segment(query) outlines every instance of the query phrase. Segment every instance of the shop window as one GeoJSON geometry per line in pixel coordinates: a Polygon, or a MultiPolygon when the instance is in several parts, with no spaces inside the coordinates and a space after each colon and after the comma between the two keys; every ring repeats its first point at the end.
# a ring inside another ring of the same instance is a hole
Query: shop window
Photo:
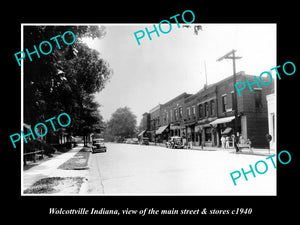
{"type": "Polygon", "coordinates": [[[212,140],[211,130],[210,126],[209,128],[205,128],[205,141],[211,142],[210,141],[212,140]]]}
{"type": "Polygon", "coordinates": [[[201,103],[199,106],[199,118],[202,118],[203,116],[203,106],[201,103]]]}
{"type": "Polygon", "coordinates": [[[191,111],[190,112],[190,107],[187,108],[187,113],[188,117],[190,117],[191,111]]]}
{"type": "Polygon", "coordinates": [[[205,117],[209,116],[209,105],[207,101],[204,105],[205,105],[205,117]]]}
{"type": "Polygon", "coordinates": [[[212,100],[211,103],[210,112],[211,110],[211,116],[214,116],[215,114],[215,101],[212,100]]]}
{"type": "Polygon", "coordinates": [[[175,115],[174,116],[176,121],[178,118],[178,109],[175,109],[175,115]]]}
{"type": "Polygon", "coordinates": [[[182,107],[180,107],[179,110],[179,119],[183,118],[182,117],[182,113],[183,115],[182,111],[182,107]]]}

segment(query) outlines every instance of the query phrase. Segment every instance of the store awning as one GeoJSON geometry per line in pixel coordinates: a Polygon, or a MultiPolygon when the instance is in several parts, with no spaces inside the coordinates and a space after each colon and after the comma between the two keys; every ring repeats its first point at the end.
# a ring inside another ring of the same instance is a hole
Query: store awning
{"type": "Polygon", "coordinates": [[[228,127],[222,132],[221,133],[222,135],[229,134],[232,130],[232,128],[228,127]]]}
{"type": "Polygon", "coordinates": [[[140,136],[144,136],[142,135],[147,131],[145,130],[144,130],[138,134],[138,138],[140,136]]]}
{"type": "Polygon", "coordinates": [[[170,127],[171,130],[180,129],[182,128],[178,125],[175,125],[171,124],[170,127]]]}
{"type": "Polygon", "coordinates": [[[184,125],[188,126],[191,126],[196,124],[198,122],[194,121],[192,122],[187,123],[184,125]]]}
{"type": "Polygon", "coordinates": [[[220,118],[215,120],[209,124],[214,125],[218,124],[231,122],[235,117],[236,116],[232,116],[230,117],[220,118]]]}
{"type": "Polygon", "coordinates": [[[159,127],[156,131],[156,134],[160,134],[164,132],[164,130],[170,125],[167,125],[159,127]]]}

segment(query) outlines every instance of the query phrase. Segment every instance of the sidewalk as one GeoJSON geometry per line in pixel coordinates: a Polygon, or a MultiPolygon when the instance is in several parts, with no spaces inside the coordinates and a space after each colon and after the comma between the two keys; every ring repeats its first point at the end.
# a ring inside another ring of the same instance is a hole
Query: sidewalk
{"type": "Polygon", "coordinates": [[[209,151],[225,151],[229,153],[238,154],[256,155],[265,156],[269,156],[275,154],[275,150],[273,149],[272,148],[269,152],[269,149],[257,148],[252,148],[252,152],[251,150],[247,148],[243,148],[238,152],[236,152],[235,148],[230,148],[226,149],[219,147],[203,147],[203,149],[199,146],[193,146],[191,150],[209,151]]]}
{"type": "Polygon", "coordinates": [[[25,171],[23,171],[23,191],[30,187],[32,185],[39,180],[43,178],[50,177],[54,177],[81,176],[88,172],[85,170],[80,170],[76,171],[72,170],[64,170],[58,169],[59,166],[71,158],[83,148],[83,146],[77,146],[69,151],[50,159],[50,160],[43,162],[38,165],[28,169],[25,171]]]}
{"type": "MultiPolygon", "coordinates": [[[[183,150],[190,150],[209,151],[225,151],[229,153],[237,154],[245,154],[252,155],[269,156],[275,154],[275,150],[273,149],[272,148],[269,152],[269,149],[257,148],[252,148],[252,151],[247,148],[243,148],[240,152],[236,153],[236,152],[235,148],[231,147],[227,149],[226,149],[219,147],[209,147],[205,146],[204,145],[203,150],[201,146],[192,146],[192,149],[188,148],[180,149],[183,150]]],[[[156,147],[157,146],[165,147],[165,144],[161,143],[156,143],[156,147]]],[[[150,145],[155,145],[154,143],[150,143],[150,145]]]]}

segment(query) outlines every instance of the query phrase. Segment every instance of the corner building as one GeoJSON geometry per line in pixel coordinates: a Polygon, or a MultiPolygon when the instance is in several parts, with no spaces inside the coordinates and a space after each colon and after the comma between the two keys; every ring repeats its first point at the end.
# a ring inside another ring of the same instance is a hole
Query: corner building
{"type": "MultiPolygon", "coordinates": [[[[190,102],[186,101],[187,115],[191,112],[196,112],[196,118],[197,122],[193,121],[193,125],[189,124],[190,116],[186,118],[187,133],[190,126],[191,132],[195,135],[191,135],[194,146],[203,143],[204,146],[220,146],[221,144],[220,140],[222,135],[231,136],[235,131],[234,93],[233,76],[231,76],[213,84],[206,86],[193,96],[189,97],[192,99],[190,102]]],[[[236,82],[245,82],[247,85],[246,79],[251,84],[252,92],[248,86],[241,92],[241,96],[237,96],[237,131],[245,140],[250,139],[253,147],[268,147],[268,143],[265,137],[268,132],[268,120],[267,101],[266,96],[274,92],[274,82],[266,86],[254,83],[254,76],[245,74],[244,71],[236,74],[236,82]]],[[[267,84],[270,78],[261,78],[267,84]]]]}

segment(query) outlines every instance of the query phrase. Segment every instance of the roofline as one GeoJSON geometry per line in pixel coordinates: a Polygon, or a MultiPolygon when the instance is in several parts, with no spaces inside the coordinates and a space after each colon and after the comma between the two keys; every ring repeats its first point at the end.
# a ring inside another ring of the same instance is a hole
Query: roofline
{"type": "Polygon", "coordinates": [[[163,104],[164,105],[170,104],[170,103],[179,99],[183,97],[187,98],[188,97],[193,95],[191,94],[189,94],[185,92],[183,92],[183,93],[179,95],[174,98],[163,104]]]}
{"type": "Polygon", "coordinates": [[[149,113],[151,113],[155,111],[160,108],[162,104],[158,104],[158,105],[149,110],[149,113]]]}
{"type": "MultiPolygon", "coordinates": [[[[192,98],[191,99],[197,95],[209,89],[216,88],[216,86],[217,86],[224,82],[228,80],[233,79],[233,74],[221,80],[214,83],[210,84],[205,87],[204,87],[194,94],[188,97],[188,98],[192,98]]],[[[243,76],[247,77],[252,76],[256,76],[254,75],[245,74],[245,72],[244,71],[240,71],[236,73],[237,78],[238,77],[243,76]]]]}

